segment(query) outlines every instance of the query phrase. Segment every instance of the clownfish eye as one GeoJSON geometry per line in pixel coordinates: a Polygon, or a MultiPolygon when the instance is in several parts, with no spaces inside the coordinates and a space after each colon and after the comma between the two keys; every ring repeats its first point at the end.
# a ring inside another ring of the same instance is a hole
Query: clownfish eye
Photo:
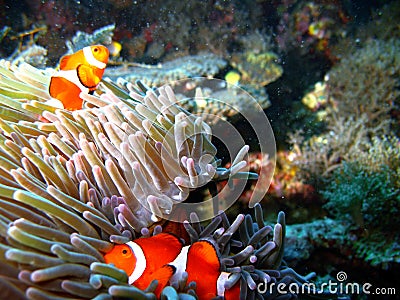
{"type": "Polygon", "coordinates": [[[97,48],[96,46],[93,50],[94,52],[98,52],[99,50],[98,46],[97,48]]]}
{"type": "Polygon", "coordinates": [[[124,246],[121,251],[122,256],[127,257],[128,257],[132,254],[131,253],[128,247],[126,246],[124,246]]]}

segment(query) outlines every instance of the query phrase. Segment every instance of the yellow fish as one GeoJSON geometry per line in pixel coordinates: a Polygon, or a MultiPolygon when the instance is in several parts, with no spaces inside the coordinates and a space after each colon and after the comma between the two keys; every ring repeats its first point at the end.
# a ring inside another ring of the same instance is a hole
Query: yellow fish
{"type": "Polygon", "coordinates": [[[241,78],[241,76],[237,71],[233,70],[230,70],[225,76],[225,81],[232,85],[238,85],[241,78]]]}
{"type": "Polygon", "coordinates": [[[112,41],[110,45],[107,46],[108,49],[111,56],[114,57],[118,57],[122,49],[122,45],[118,42],[116,41],[112,41]]]}

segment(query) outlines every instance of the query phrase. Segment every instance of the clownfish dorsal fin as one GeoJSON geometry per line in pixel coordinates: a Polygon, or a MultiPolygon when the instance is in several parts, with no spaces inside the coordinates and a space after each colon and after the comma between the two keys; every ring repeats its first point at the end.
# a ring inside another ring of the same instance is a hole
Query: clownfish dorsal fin
{"type": "Polygon", "coordinates": [[[60,59],[59,68],[61,70],[66,70],[67,62],[68,64],[69,58],[70,60],[73,54],[70,55],[66,55],[64,56],[60,59]]]}
{"type": "Polygon", "coordinates": [[[177,249],[177,253],[179,253],[181,248],[183,247],[183,245],[179,238],[172,234],[166,233],[160,233],[158,234],[153,236],[149,238],[140,238],[135,241],[142,246],[147,248],[150,247],[150,248],[155,247],[155,249],[162,247],[166,245],[170,248],[175,248],[177,249]]]}

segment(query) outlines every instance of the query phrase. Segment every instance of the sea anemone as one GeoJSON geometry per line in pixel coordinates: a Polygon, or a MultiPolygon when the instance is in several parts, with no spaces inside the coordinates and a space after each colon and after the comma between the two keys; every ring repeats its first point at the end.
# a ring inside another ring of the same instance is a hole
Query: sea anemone
{"type": "MultiPolygon", "coordinates": [[[[220,168],[215,146],[211,142],[211,129],[202,119],[189,113],[177,104],[174,93],[169,85],[153,91],[139,82],[137,86],[129,84],[122,89],[111,82],[104,82],[98,95],[81,95],[85,101],[84,109],[72,112],[54,107],[47,90],[51,72],[36,69],[26,63],[16,66],[2,60],[0,64],[0,96],[3,106],[0,111],[0,253],[2,298],[11,296],[15,299],[63,299],[80,298],[111,299],[116,296],[143,299],[154,298],[155,281],[145,291],[129,285],[125,272],[104,263],[103,254],[112,248],[114,243],[123,243],[141,236],[148,236],[163,231],[159,225],[148,229],[154,222],[171,216],[175,207],[181,207],[191,192],[213,181],[235,178],[256,178],[253,174],[241,171],[246,167],[245,157],[250,147],[242,146],[229,169],[220,168]]],[[[213,239],[219,250],[224,268],[235,274],[232,284],[241,279],[241,296],[255,294],[256,282],[291,281],[300,285],[309,278],[300,276],[290,269],[280,269],[285,228],[283,213],[279,215],[275,229],[263,223],[261,206],[255,205],[256,222],[249,216],[239,215],[231,225],[225,214],[218,211],[219,206],[213,206],[211,214],[198,210],[186,210],[184,215],[191,221],[183,223],[192,242],[202,238],[213,239]],[[214,217],[207,227],[203,228],[198,221],[214,217]],[[232,239],[237,234],[240,241],[232,239]]],[[[194,285],[182,279],[178,286],[165,288],[160,296],[178,299],[178,293],[186,293],[189,300],[195,296],[194,285]]],[[[277,294],[266,294],[267,298],[273,298],[277,294]]]]}
{"type": "Polygon", "coordinates": [[[89,108],[72,112],[55,108],[46,104],[49,97],[43,88],[49,80],[43,73],[24,64],[17,67],[3,65],[5,91],[18,88],[28,96],[24,103],[15,99],[20,96],[13,91],[8,96],[3,94],[5,107],[2,116],[2,126],[5,144],[13,146],[12,150],[7,147],[4,151],[13,158],[12,163],[3,168],[9,181],[16,181],[26,190],[43,193],[50,184],[60,192],[72,197],[85,196],[85,202],[91,202],[85,192],[93,186],[99,199],[115,195],[123,197],[126,202],[125,209],[120,207],[121,213],[120,218],[138,231],[157,220],[157,216],[164,217],[171,214],[173,206],[187,199],[190,191],[205,185],[212,180],[224,180],[230,177],[248,175],[240,172],[246,165],[244,158],[249,148],[245,146],[240,150],[230,169],[219,168],[219,162],[215,157],[216,149],[211,142],[211,128],[199,118],[192,115],[177,105],[174,93],[169,86],[162,87],[155,91],[140,84],[141,89],[128,84],[129,94],[110,83],[103,86],[105,92],[100,96],[83,95],[89,108]],[[44,77],[38,82],[23,81],[34,76],[26,76],[27,72],[44,77]],[[24,183],[18,179],[21,175],[11,174],[16,172],[26,174],[24,183]],[[126,214],[128,208],[135,213],[126,214]],[[34,121],[43,118],[46,122],[34,121]],[[112,92],[112,88],[119,96],[112,92]],[[21,77],[23,71],[25,77],[21,77]]]}

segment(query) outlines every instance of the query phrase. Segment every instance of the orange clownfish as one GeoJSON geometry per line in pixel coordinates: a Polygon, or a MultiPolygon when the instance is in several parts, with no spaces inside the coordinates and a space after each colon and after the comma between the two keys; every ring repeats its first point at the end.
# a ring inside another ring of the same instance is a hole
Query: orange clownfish
{"type": "Polygon", "coordinates": [[[50,96],[61,101],[65,109],[72,110],[82,109],[82,100],[79,95],[81,92],[90,93],[94,91],[102,78],[109,56],[109,51],[105,46],[99,45],[95,45],[86,47],[70,55],[63,56],[60,60],[60,70],[55,73],[51,78],[49,89],[50,96]]]}
{"type": "Polygon", "coordinates": [[[183,246],[179,239],[173,235],[166,233],[161,233],[148,238],[142,238],[120,245],[115,245],[112,250],[104,255],[106,263],[111,263],[123,270],[129,275],[129,283],[143,290],[154,280],[158,279],[158,285],[155,294],[159,297],[163,288],[170,283],[178,282],[184,272],[188,272],[188,282],[196,281],[196,293],[200,300],[211,299],[221,295],[228,300],[239,299],[240,288],[238,282],[230,290],[225,290],[224,284],[228,280],[230,273],[220,271],[221,267],[220,261],[217,252],[212,243],[205,240],[198,241],[189,246],[183,246]]]}

